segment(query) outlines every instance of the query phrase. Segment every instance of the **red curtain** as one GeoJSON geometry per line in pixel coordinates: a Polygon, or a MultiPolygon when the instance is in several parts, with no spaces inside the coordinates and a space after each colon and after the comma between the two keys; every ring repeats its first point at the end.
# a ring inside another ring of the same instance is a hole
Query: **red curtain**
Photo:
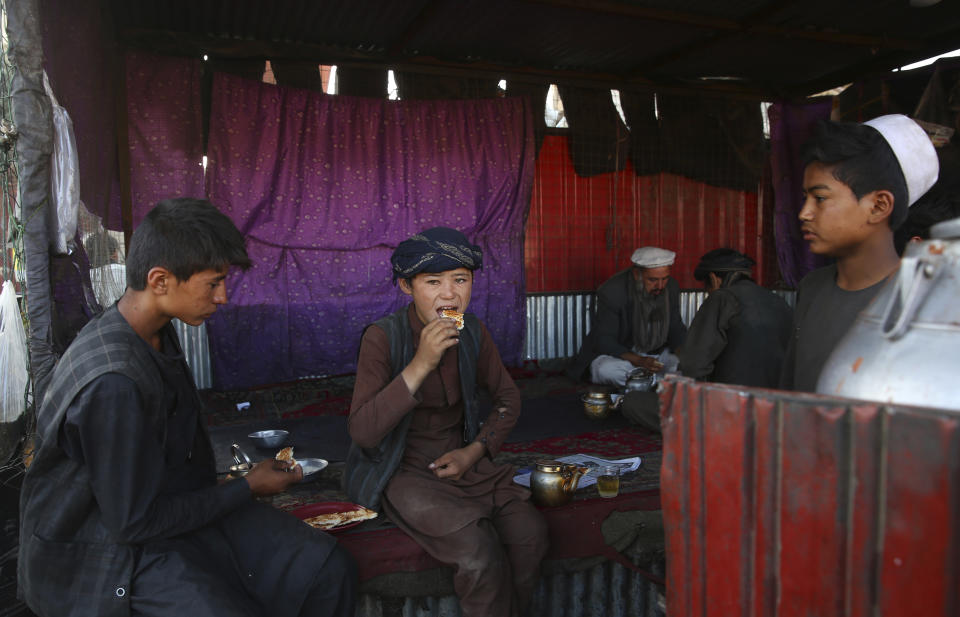
{"type": "Polygon", "coordinates": [[[653,245],[677,251],[677,260],[672,273],[683,288],[700,288],[692,273],[702,254],[714,248],[729,247],[746,253],[758,261],[753,274],[760,284],[769,285],[778,279],[772,229],[771,203],[765,207],[758,193],[719,188],[670,174],[636,176],[629,163],[625,170],[586,178],[577,176],[570,161],[567,137],[548,134],[538,157],[531,205],[525,236],[525,262],[528,293],[596,290],[597,286],[617,271],[629,265],[630,254],[639,246],[653,245]]]}

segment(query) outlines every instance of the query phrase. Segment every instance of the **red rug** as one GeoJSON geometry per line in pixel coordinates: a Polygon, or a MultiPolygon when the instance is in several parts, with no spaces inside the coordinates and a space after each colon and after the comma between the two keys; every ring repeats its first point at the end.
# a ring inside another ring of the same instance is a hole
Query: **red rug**
{"type": "Polygon", "coordinates": [[[632,426],[570,436],[556,437],[518,443],[507,443],[502,446],[503,452],[536,452],[560,456],[575,453],[582,453],[607,458],[619,458],[661,450],[662,445],[661,436],[636,426],[632,426]]]}

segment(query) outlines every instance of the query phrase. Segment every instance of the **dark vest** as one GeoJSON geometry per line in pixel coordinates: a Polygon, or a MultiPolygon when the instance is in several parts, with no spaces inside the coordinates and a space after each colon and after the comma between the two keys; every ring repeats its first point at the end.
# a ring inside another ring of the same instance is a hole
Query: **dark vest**
{"type": "Polygon", "coordinates": [[[142,401],[161,443],[166,436],[166,415],[162,405],[162,379],[146,344],[132,329],[114,305],[85,326],[57,364],[37,419],[37,453],[23,480],[20,504],[21,533],[18,580],[20,592],[32,608],[46,615],[129,615],[130,583],[135,563],[133,546],[116,542],[102,523],[87,468],[67,456],[58,443],[59,430],[69,405],[83,388],[96,378],[107,373],[122,374],[134,381],[140,391],[142,401]],[[48,574],[51,568],[71,568],[73,585],[68,590],[52,584],[48,574]]]}
{"type": "Polygon", "coordinates": [[[741,312],[732,320],[726,334],[727,345],[715,361],[711,381],[757,387],[776,388],[778,383],[785,352],[792,329],[792,312],[784,300],[772,292],[749,281],[740,281],[713,293],[729,293],[737,299],[741,312]]]}
{"type": "MultiPolygon", "coordinates": [[[[405,441],[412,415],[408,414],[381,441],[376,448],[362,448],[351,442],[342,478],[342,487],[352,501],[375,510],[380,510],[382,492],[401,462],[405,447],[405,441]]],[[[475,439],[479,431],[478,404],[476,398],[476,374],[482,330],[479,322],[473,314],[464,314],[464,327],[460,334],[458,353],[462,399],[464,403],[464,444],[469,444],[475,439]]],[[[413,358],[414,349],[407,306],[396,312],[375,322],[387,335],[390,347],[390,359],[393,379],[400,374],[413,358]]]]}

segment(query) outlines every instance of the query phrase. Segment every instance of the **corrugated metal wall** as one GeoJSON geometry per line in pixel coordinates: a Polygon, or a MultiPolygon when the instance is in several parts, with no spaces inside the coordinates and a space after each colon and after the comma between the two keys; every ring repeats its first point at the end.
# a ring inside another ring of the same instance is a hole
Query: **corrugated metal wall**
{"type": "Polygon", "coordinates": [[[177,319],[173,319],[172,323],[177,333],[187,361],[192,373],[198,389],[210,388],[213,384],[206,324],[204,323],[197,327],[188,325],[177,319]]]}
{"type": "MultiPolygon", "coordinates": [[[[527,296],[526,304],[527,320],[524,358],[528,360],[572,357],[577,353],[584,338],[589,331],[595,306],[595,293],[570,293],[566,294],[532,294],[527,296]]],[[[682,291],[680,295],[680,312],[684,323],[689,326],[696,312],[706,297],[706,291],[682,291]]],[[[795,304],[796,292],[791,290],[775,290],[792,308],[795,304]]]]}
{"type": "MultiPolygon", "coordinates": [[[[524,350],[524,359],[529,360],[573,357],[577,352],[584,338],[589,331],[595,302],[595,293],[569,293],[565,294],[529,294],[526,300],[526,338],[524,350]]],[[[206,326],[193,327],[175,319],[173,322],[198,388],[203,389],[211,387],[213,383],[206,326]]],[[[683,291],[680,296],[681,306],[681,317],[688,326],[707,293],[701,291],[683,291]]],[[[792,291],[774,291],[785,299],[790,306],[794,306],[796,293],[792,291]]]]}
{"type": "MultiPolygon", "coordinates": [[[[636,572],[614,562],[605,561],[593,567],[580,571],[554,574],[541,579],[528,613],[530,617],[665,617],[665,600],[663,588],[636,572]]],[[[461,617],[459,602],[455,596],[402,598],[402,617],[461,617]]],[[[396,613],[385,608],[385,604],[377,595],[361,594],[356,613],[357,617],[395,617],[396,613]]],[[[658,576],[662,573],[655,567],[652,572],[658,576]]]]}
{"type": "Polygon", "coordinates": [[[524,359],[541,359],[570,357],[576,354],[583,339],[589,331],[595,302],[595,293],[572,293],[570,294],[538,294],[528,295],[526,301],[526,314],[527,320],[524,359]]]}
{"type": "MultiPolygon", "coordinates": [[[[569,135],[546,135],[537,157],[530,207],[524,237],[527,293],[554,293],[573,290],[591,291],[616,272],[630,266],[630,256],[637,247],[652,245],[667,248],[677,253],[673,273],[681,287],[692,288],[698,285],[692,274],[702,255],[710,250],[725,247],[745,252],[757,261],[753,270],[756,281],[770,287],[779,279],[773,224],[773,204],[756,191],[748,192],[713,186],[673,174],[636,175],[629,161],[623,170],[586,177],[577,174],[572,162],[569,135]]],[[[698,148],[703,145],[691,142],[686,147],[698,148]]],[[[580,149],[590,149],[591,145],[577,144],[580,149]]]]}

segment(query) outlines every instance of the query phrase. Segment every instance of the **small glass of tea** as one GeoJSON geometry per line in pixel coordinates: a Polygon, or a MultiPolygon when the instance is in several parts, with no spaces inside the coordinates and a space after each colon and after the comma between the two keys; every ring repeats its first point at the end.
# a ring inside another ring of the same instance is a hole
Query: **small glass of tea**
{"type": "Polygon", "coordinates": [[[620,467],[616,465],[609,465],[600,467],[597,479],[597,489],[600,496],[606,498],[616,497],[619,493],[620,477],[620,467]]]}

